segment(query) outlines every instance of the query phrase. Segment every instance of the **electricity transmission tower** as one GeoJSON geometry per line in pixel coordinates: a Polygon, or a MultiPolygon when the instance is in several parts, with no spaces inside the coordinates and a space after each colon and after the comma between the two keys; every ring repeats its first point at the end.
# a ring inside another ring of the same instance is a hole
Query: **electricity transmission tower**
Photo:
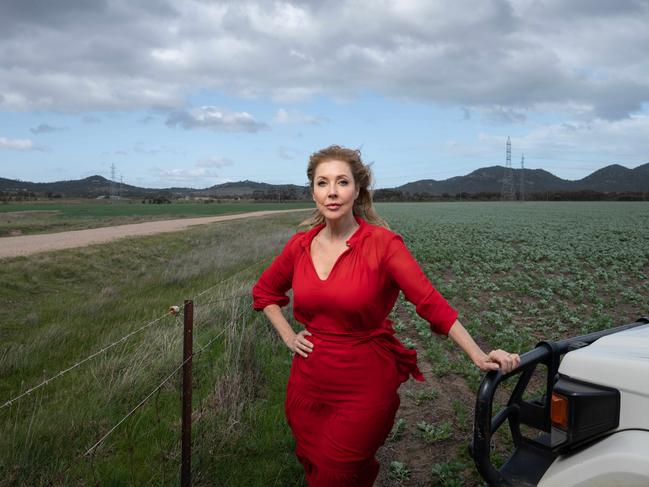
{"type": "Polygon", "coordinates": [[[112,163],[111,166],[111,172],[110,193],[110,199],[111,201],[115,199],[116,194],[116,190],[115,185],[116,175],[115,171],[116,169],[114,163],[112,163]]]}
{"type": "Polygon", "coordinates": [[[513,171],[511,163],[511,144],[510,137],[508,137],[506,145],[506,163],[502,186],[501,197],[501,201],[511,201],[515,200],[513,177],[513,171]]]}
{"type": "Polygon", "coordinates": [[[521,161],[521,165],[520,186],[520,202],[525,201],[525,197],[524,178],[524,154],[522,154],[521,161]]]}

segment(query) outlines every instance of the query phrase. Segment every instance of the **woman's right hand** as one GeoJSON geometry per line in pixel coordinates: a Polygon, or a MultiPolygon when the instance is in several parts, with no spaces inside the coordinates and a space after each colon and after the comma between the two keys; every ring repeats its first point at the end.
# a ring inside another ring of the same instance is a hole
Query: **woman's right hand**
{"type": "Polygon", "coordinates": [[[304,337],[313,335],[308,330],[303,330],[294,335],[291,341],[287,345],[294,355],[296,353],[306,358],[309,353],[313,351],[313,344],[304,337]]]}

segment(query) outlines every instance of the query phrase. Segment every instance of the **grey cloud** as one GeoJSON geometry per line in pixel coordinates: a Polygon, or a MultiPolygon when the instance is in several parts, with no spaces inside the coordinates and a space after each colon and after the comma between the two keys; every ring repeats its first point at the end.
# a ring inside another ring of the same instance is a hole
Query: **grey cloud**
{"type": "Polygon", "coordinates": [[[490,120],[497,123],[521,123],[526,122],[527,118],[526,114],[520,111],[509,108],[498,106],[494,106],[485,111],[486,117],[490,120]]]}
{"type": "Polygon", "coordinates": [[[149,18],[157,17],[161,19],[167,18],[177,13],[170,4],[162,0],[140,0],[136,2],[124,2],[112,0],[58,0],[54,2],[47,0],[3,0],[0,21],[0,31],[6,34],[26,29],[32,29],[40,27],[59,29],[78,28],[80,24],[86,23],[97,24],[101,18],[107,23],[118,24],[127,23],[134,18],[145,16],[149,18]]]}
{"type": "Polygon", "coordinates": [[[50,133],[58,131],[64,131],[68,129],[67,127],[59,127],[53,126],[46,124],[41,124],[36,127],[30,129],[31,132],[35,134],[41,134],[50,133]]]}
{"type": "Polygon", "coordinates": [[[639,15],[647,14],[648,6],[646,0],[618,0],[614,1],[606,0],[572,0],[568,2],[564,0],[547,0],[544,2],[538,2],[535,8],[546,15],[556,15],[565,19],[576,20],[580,20],[586,17],[597,17],[608,18],[620,16],[639,15]]]}
{"type": "Polygon", "coordinates": [[[628,117],[630,113],[638,111],[642,108],[642,100],[649,100],[649,86],[643,86],[638,83],[632,82],[621,81],[613,90],[611,86],[604,85],[595,90],[599,92],[594,105],[594,111],[599,117],[610,120],[622,119],[628,117]]]}
{"type": "Polygon", "coordinates": [[[203,128],[207,128],[218,131],[233,132],[256,132],[269,128],[266,124],[255,120],[248,112],[228,112],[213,106],[203,106],[184,111],[179,111],[173,112],[167,117],[166,124],[170,127],[175,127],[179,126],[185,129],[203,128]]]}
{"type": "Polygon", "coordinates": [[[2,6],[0,21],[0,32],[7,34],[29,26],[35,27],[40,26],[45,27],[49,25],[55,27],[63,27],[76,19],[91,15],[100,15],[106,13],[107,2],[103,1],[86,2],[82,0],[65,0],[58,2],[52,2],[45,0],[28,1],[14,0],[4,0],[2,6]]]}
{"type": "Polygon", "coordinates": [[[212,2],[189,0],[173,5],[153,0],[127,3],[115,0],[40,2],[4,1],[0,24],[0,90],[5,98],[1,105],[9,109],[99,110],[161,107],[176,110],[166,119],[169,125],[191,128],[208,126],[216,130],[258,131],[262,126],[247,122],[199,121],[190,113],[180,110],[190,93],[205,90],[246,97],[268,97],[284,101],[300,100],[317,94],[345,99],[369,91],[392,97],[466,107],[487,113],[496,106],[518,113],[548,105],[565,110],[578,105],[592,118],[622,119],[649,101],[649,63],[645,62],[649,46],[649,13],[647,1],[563,0],[464,0],[432,2],[347,2],[342,0],[277,2],[264,1],[212,2]]]}

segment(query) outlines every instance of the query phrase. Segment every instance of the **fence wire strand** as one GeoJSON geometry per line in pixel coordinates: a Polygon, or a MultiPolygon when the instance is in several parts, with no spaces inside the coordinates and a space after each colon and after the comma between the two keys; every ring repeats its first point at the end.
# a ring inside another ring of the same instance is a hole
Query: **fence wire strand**
{"type": "Polygon", "coordinates": [[[235,272],[229,276],[225,278],[211,286],[195,295],[193,299],[195,299],[201,296],[210,291],[216,287],[231,279],[235,276],[242,273],[263,263],[274,258],[274,256],[269,256],[271,257],[266,257],[255,262],[249,265],[242,269],[235,272]]]}
{"type": "MultiPolygon", "coordinates": [[[[178,372],[189,359],[188,359],[175,368],[173,372],[157,387],[126,416],[97,442],[90,448],[76,457],[77,458],[66,465],[68,466],[56,475],[54,485],[57,481],[64,484],[67,475],[73,467],[79,465],[81,461],[90,459],[92,475],[95,481],[95,485],[99,485],[95,466],[96,454],[101,445],[117,428],[121,424],[145,404],[146,400],[151,398],[153,394],[156,394],[156,402],[163,385],[170,380],[173,375],[178,372]]],[[[226,326],[197,351],[192,354],[191,358],[195,357],[205,350],[228,330],[226,326]]],[[[245,312],[239,312],[235,317],[228,320],[230,324],[234,324],[242,318],[245,312]]],[[[249,293],[231,296],[227,298],[223,298],[222,301],[231,301],[237,298],[248,297],[249,293]]],[[[178,442],[174,441],[172,444],[178,442]]]]}
{"type": "Polygon", "coordinates": [[[125,421],[131,416],[153,396],[157,392],[190,360],[201,353],[226,332],[228,328],[224,328],[212,338],[202,347],[191,355],[181,363],[139,403],[117,423],[99,440],[92,446],[88,449],[84,455],[86,456],[92,453],[125,421]]]}
{"type": "MultiPolygon", "coordinates": [[[[27,390],[15,397],[4,402],[0,407],[2,409],[9,406],[18,400],[30,394],[53,381],[114,347],[127,340],[134,335],[142,331],[163,319],[170,314],[165,312],[165,314],[120,338],[96,352],[65,369],[27,390]]],[[[274,257],[265,257],[234,273],[197,294],[194,299],[203,295],[237,275],[242,273],[264,262],[269,260],[274,257]]],[[[209,302],[220,302],[246,296],[247,294],[238,295],[212,300],[209,302]]],[[[179,305],[179,310],[183,309],[184,305],[179,305]]]]}
{"type": "MultiPolygon", "coordinates": [[[[94,464],[97,452],[104,441],[128,419],[153,397],[157,392],[159,398],[160,390],[191,359],[199,355],[227,332],[230,326],[226,326],[204,345],[176,367],[143,399],[94,444],[56,476],[58,480],[63,480],[73,466],[77,465],[82,459],[90,457],[92,465],[93,476],[97,481],[94,464]]],[[[109,344],[92,354],[16,396],[4,402],[0,407],[2,409],[11,405],[18,400],[35,392],[53,381],[104,353],[169,316],[173,316],[178,320],[179,314],[184,308],[184,303],[176,308],[175,313],[168,312],[149,322],[109,344]]],[[[195,295],[193,299],[200,297],[233,278],[274,258],[274,255],[259,260],[239,270],[195,295]]],[[[205,302],[205,307],[224,302],[231,302],[237,299],[250,297],[251,293],[248,291],[220,298],[213,297],[205,302]]],[[[237,316],[227,321],[234,325],[246,313],[236,313],[237,316]]]]}
{"type": "Polygon", "coordinates": [[[131,337],[167,317],[170,314],[166,313],[159,317],[115,341],[96,352],[65,369],[60,371],[56,374],[25,391],[19,395],[5,402],[0,408],[1,409],[9,406],[16,401],[28,395],[78,367],[119,344],[124,342],[131,337]]]}

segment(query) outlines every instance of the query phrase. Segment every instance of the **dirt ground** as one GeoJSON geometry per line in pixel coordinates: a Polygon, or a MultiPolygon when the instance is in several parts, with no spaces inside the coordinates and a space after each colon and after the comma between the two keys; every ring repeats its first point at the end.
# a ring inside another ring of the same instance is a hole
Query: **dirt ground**
{"type": "MultiPolygon", "coordinates": [[[[381,464],[381,469],[374,487],[398,487],[462,486],[473,487],[483,485],[472,462],[467,454],[472,435],[475,393],[462,378],[452,372],[441,378],[436,376],[431,363],[417,341],[418,336],[412,327],[398,333],[399,340],[410,338],[414,340],[418,354],[418,364],[426,382],[418,382],[411,378],[399,388],[401,402],[395,422],[400,418],[405,419],[405,428],[399,438],[387,440],[377,453],[377,458],[381,464]],[[452,437],[431,444],[424,442],[417,425],[421,420],[430,423],[451,422],[453,429],[452,437]],[[463,465],[459,472],[449,472],[447,478],[440,478],[432,474],[432,469],[435,464],[442,465],[459,460],[463,465]],[[395,461],[403,463],[409,471],[407,478],[399,478],[390,473],[390,464],[395,461]],[[438,393],[434,399],[416,400],[431,389],[438,393]],[[458,415],[457,402],[462,404],[462,413],[458,415]]],[[[407,315],[399,313],[403,319],[407,320],[407,315]]]]}
{"type": "Polygon", "coordinates": [[[179,231],[191,226],[238,219],[263,216],[280,213],[306,210],[273,210],[252,212],[229,215],[156,221],[90,229],[36,235],[5,237],[0,239],[0,259],[31,255],[37,253],[82,247],[90,245],[104,243],[127,237],[140,236],[179,231]]]}

